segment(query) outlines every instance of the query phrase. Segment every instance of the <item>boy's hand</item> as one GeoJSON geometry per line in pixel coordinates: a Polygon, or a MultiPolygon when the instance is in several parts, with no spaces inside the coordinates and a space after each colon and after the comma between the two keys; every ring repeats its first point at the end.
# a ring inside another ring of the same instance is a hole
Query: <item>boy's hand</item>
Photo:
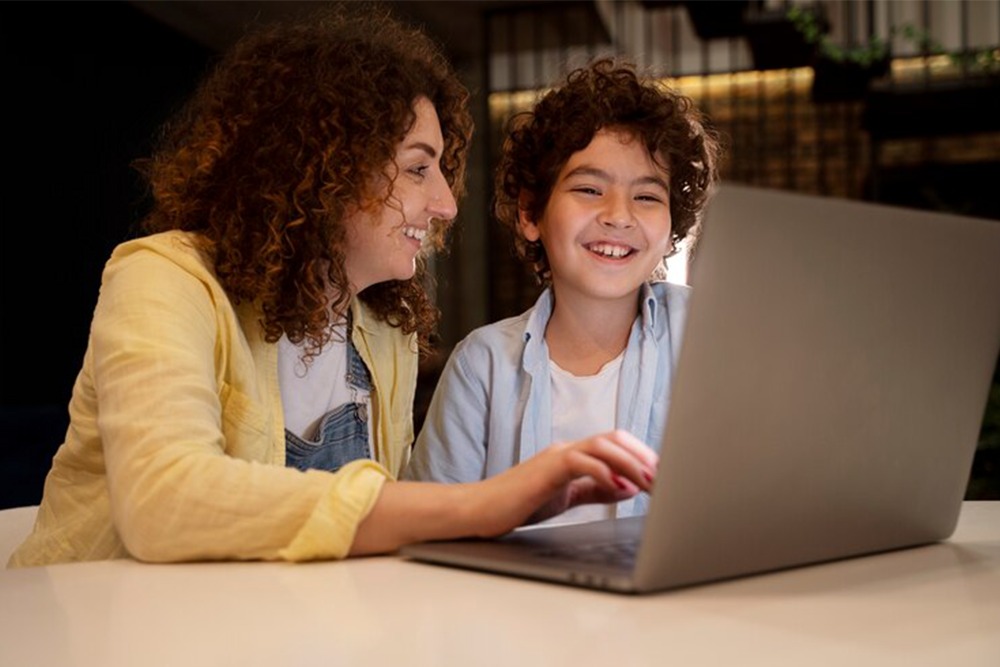
{"type": "Polygon", "coordinates": [[[479,534],[486,536],[499,535],[525,523],[544,520],[579,504],[618,502],[632,497],[641,491],[651,491],[658,459],[655,452],[628,432],[618,430],[573,442],[555,443],[527,461],[481,483],[485,492],[473,494],[483,501],[479,534]]]}

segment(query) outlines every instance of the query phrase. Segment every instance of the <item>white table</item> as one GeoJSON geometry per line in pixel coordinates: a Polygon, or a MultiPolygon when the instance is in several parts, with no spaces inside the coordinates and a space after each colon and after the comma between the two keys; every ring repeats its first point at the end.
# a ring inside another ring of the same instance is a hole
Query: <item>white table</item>
{"type": "Polygon", "coordinates": [[[125,560],[63,565],[0,572],[0,667],[67,665],[92,666],[227,665],[239,666],[434,665],[595,665],[621,667],[636,665],[880,665],[1000,666],[1000,502],[967,502],[954,538],[941,544],[642,597],[631,597],[426,565],[391,557],[307,564],[249,563],[151,565],[125,560]]]}

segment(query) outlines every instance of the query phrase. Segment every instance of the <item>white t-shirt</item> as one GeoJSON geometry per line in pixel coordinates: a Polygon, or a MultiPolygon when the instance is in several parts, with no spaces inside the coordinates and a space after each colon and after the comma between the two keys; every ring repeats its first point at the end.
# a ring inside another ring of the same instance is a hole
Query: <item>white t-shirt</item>
{"type": "MultiPolygon", "coordinates": [[[[624,352],[607,363],[595,374],[590,376],[577,376],[572,374],[550,361],[552,424],[552,442],[575,441],[613,430],[615,426],[619,380],[624,352]]],[[[572,508],[560,515],[541,523],[548,524],[576,523],[614,518],[616,514],[616,505],[589,504],[572,508]]]]}
{"type": "Polygon", "coordinates": [[[337,327],[332,339],[307,367],[301,358],[303,353],[302,347],[292,344],[284,334],[278,342],[278,376],[286,429],[303,439],[313,441],[318,425],[324,415],[346,403],[364,403],[370,412],[370,392],[350,386],[347,382],[347,358],[346,327],[337,327]]]}

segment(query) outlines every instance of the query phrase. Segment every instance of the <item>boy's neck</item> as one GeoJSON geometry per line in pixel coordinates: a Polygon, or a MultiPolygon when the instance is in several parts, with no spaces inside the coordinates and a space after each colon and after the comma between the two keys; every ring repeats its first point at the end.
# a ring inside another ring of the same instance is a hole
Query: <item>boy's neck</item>
{"type": "Polygon", "coordinates": [[[639,311],[639,298],[638,293],[632,298],[581,302],[565,297],[561,299],[554,293],[554,304],[552,314],[546,326],[545,337],[550,359],[564,370],[578,376],[594,375],[607,363],[620,355],[627,345],[632,325],[639,311]]]}

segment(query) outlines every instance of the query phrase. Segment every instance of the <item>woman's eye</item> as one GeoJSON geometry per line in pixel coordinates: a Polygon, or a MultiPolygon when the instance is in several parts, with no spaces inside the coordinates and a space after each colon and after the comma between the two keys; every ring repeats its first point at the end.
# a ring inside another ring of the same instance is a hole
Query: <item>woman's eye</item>
{"type": "Polygon", "coordinates": [[[429,167],[425,165],[420,165],[422,166],[413,167],[408,170],[410,173],[416,177],[421,178],[425,177],[427,171],[429,167]]]}

